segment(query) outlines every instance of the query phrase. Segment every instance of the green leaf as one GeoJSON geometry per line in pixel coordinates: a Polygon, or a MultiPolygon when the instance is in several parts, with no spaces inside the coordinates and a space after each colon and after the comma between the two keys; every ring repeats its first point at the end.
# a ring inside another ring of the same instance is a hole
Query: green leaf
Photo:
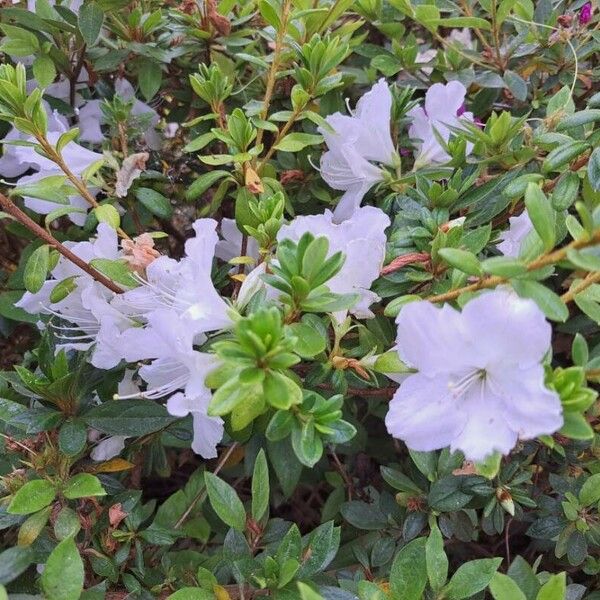
{"type": "Polygon", "coordinates": [[[588,178],[591,188],[595,191],[600,191],[600,147],[594,149],[594,150],[590,156],[587,167],[587,172],[588,178]]]}
{"type": "Polygon", "coordinates": [[[438,251],[439,256],[451,266],[464,272],[470,275],[479,276],[482,272],[481,266],[476,256],[472,253],[464,250],[453,248],[443,248],[438,251]]]}
{"type": "Polygon", "coordinates": [[[564,600],[566,593],[566,573],[562,573],[552,575],[539,591],[536,597],[536,600],[564,600]]]}
{"type": "Polygon", "coordinates": [[[285,497],[289,498],[295,490],[303,470],[303,466],[296,457],[291,445],[291,441],[288,437],[280,440],[267,442],[267,448],[270,460],[285,497]]]}
{"type": "Polygon", "coordinates": [[[539,186],[535,183],[529,183],[525,193],[525,204],[534,228],[542,240],[545,250],[548,251],[552,249],[556,241],[555,224],[555,213],[551,204],[539,186]]]}
{"type": "Polygon", "coordinates": [[[487,273],[503,277],[513,277],[525,274],[527,271],[527,267],[526,262],[506,256],[496,256],[485,260],[481,264],[482,269],[487,273]]]}
{"type": "Polygon", "coordinates": [[[297,586],[300,594],[300,600],[324,600],[323,596],[315,591],[310,587],[306,584],[301,582],[297,582],[297,586]]]}
{"type": "Polygon", "coordinates": [[[25,547],[15,546],[0,553],[0,584],[6,584],[17,578],[20,574],[24,572],[33,561],[35,556],[30,547],[25,547]]]}
{"type": "Polygon", "coordinates": [[[585,152],[589,147],[589,143],[577,141],[573,141],[573,142],[560,145],[549,153],[544,160],[542,167],[542,173],[548,173],[558,170],[585,152]]]}
{"type": "Polygon", "coordinates": [[[138,281],[133,277],[132,273],[124,259],[116,259],[116,260],[101,258],[96,258],[91,260],[89,264],[114,282],[131,289],[138,286],[138,281]]]}
{"type": "Polygon", "coordinates": [[[215,594],[211,591],[205,589],[199,588],[185,587],[178,590],[172,594],[168,596],[167,600],[215,600],[215,594]]]}
{"type": "Polygon", "coordinates": [[[421,600],[427,583],[426,546],[426,538],[417,538],[406,545],[399,551],[394,560],[391,569],[389,582],[393,597],[399,600],[421,600]]]}
{"type": "Polygon", "coordinates": [[[557,294],[541,283],[531,280],[512,279],[511,283],[518,295],[522,297],[533,299],[542,311],[549,319],[560,322],[564,322],[568,319],[569,313],[568,308],[563,302],[557,294]]]}
{"type": "Polygon", "coordinates": [[[445,585],[448,573],[448,559],[444,550],[444,543],[442,535],[437,524],[433,522],[431,530],[426,542],[425,550],[427,574],[431,588],[437,592],[445,585]]]}
{"type": "Polygon", "coordinates": [[[506,575],[496,572],[493,577],[489,585],[490,591],[494,599],[495,600],[527,600],[526,596],[521,590],[515,581],[506,575]]]}
{"type": "Polygon", "coordinates": [[[46,279],[49,268],[50,258],[49,245],[42,245],[33,251],[26,264],[23,275],[23,282],[27,290],[32,293],[40,291],[46,279]]]}
{"type": "Polygon", "coordinates": [[[185,193],[185,198],[189,201],[197,199],[215,183],[221,179],[230,176],[230,172],[223,170],[215,170],[204,174],[194,180],[185,193]]]}
{"type": "Polygon", "coordinates": [[[77,288],[77,280],[78,276],[74,275],[63,280],[58,283],[52,290],[49,297],[51,303],[57,303],[65,298],[77,288]]]}
{"type": "Polygon", "coordinates": [[[38,537],[47,523],[52,507],[48,505],[47,507],[31,515],[21,526],[18,533],[18,546],[30,546],[38,537]]]}
{"type": "Polygon", "coordinates": [[[585,481],[579,493],[579,500],[583,506],[590,506],[600,501],[600,474],[594,474],[585,481]]]}
{"type": "MultiPolygon", "coordinates": [[[[200,150],[205,147],[214,140],[216,136],[213,132],[208,132],[201,135],[190,142],[182,149],[186,152],[195,152],[200,150]]],[[[201,177],[205,177],[207,175],[211,175],[218,172],[227,173],[226,171],[220,171],[212,171],[208,173],[201,176],[201,177]]],[[[187,195],[189,189],[186,193],[186,199],[187,195]]]]}
{"type": "Polygon", "coordinates": [[[270,371],[266,376],[264,380],[263,387],[264,396],[268,403],[275,408],[281,410],[286,410],[295,404],[300,404],[302,401],[302,391],[298,384],[290,378],[282,374],[275,371],[270,371]]]}
{"type": "Polygon", "coordinates": [[[449,600],[460,600],[470,597],[486,588],[502,562],[502,558],[494,558],[492,559],[484,559],[474,560],[461,565],[452,577],[446,589],[446,594],[449,600]]]}
{"type": "Polygon", "coordinates": [[[36,35],[24,29],[10,25],[2,24],[1,27],[8,39],[3,42],[0,46],[0,50],[7,54],[19,57],[29,56],[36,53],[40,46],[36,35]]]}
{"type": "Polygon", "coordinates": [[[39,479],[26,482],[14,495],[7,509],[8,514],[28,514],[39,511],[49,505],[54,499],[56,495],[55,487],[48,481],[39,479]]]}
{"type": "Polygon", "coordinates": [[[104,20],[104,12],[97,2],[93,1],[86,2],[80,7],[78,15],[78,26],[84,40],[88,46],[94,46],[99,36],[104,20]]]}
{"type": "Polygon", "coordinates": [[[172,216],[172,206],[168,199],[160,193],[150,188],[144,188],[142,187],[137,189],[135,195],[137,200],[151,213],[159,218],[168,219],[172,216]]]}
{"type": "Polygon", "coordinates": [[[68,480],[65,485],[62,491],[64,496],[69,499],[76,499],[80,498],[106,495],[106,492],[97,477],[88,473],[79,473],[68,480]]]}
{"type": "Polygon", "coordinates": [[[288,326],[290,333],[297,338],[297,342],[293,350],[302,357],[307,358],[311,358],[324,351],[326,347],[327,340],[323,335],[321,331],[317,330],[309,321],[303,319],[303,322],[298,323],[294,323],[288,326]]]}
{"type": "Polygon", "coordinates": [[[47,600],[78,600],[83,589],[84,581],[84,566],[73,538],[69,537],[58,544],[50,554],[41,577],[41,585],[47,600]]]}
{"type": "Polygon", "coordinates": [[[76,511],[65,505],[58,514],[54,523],[54,534],[59,541],[77,535],[81,528],[81,524],[76,511]]]}
{"type": "Polygon", "coordinates": [[[164,428],[176,421],[176,417],[170,416],[165,407],[151,400],[139,399],[131,399],[126,401],[116,400],[109,401],[94,407],[82,416],[83,420],[91,427],[110,435],[132,436],[137,437],[149,434],[164,428]]]}
{"type": "Polygon", "coordinates": [[[78,454],[85,448],[87,440],[87,429],[84,423],[79,419],[70,419],[61,426],[59,433],[59,448],[66,456],[75,456],[78,454]]]}
{"type": "Polygon", "coordinates": [[[564,423],[560,431],[561,434],[569,438],[577,440],[588,440],[594,438],[594,431],[583,414],[576,412],[563,412],[564,423]]]}
{"type": "Polygon", "coordinates": [[[600,120],[600,109],[586,109],[588,110],[579,111],[564,117],[560,120],[556,127],[556,131],[563,131],[571,128],[583,126],[600,120]]]}
{"type": "Polygon", "coordinates": [[[144,60],[141,65],[138,74],[138,82],[142,93],[146,100],[151,100],[159,90],[162,82],[162,70],[160,64],[151,60],[144,60]]]}
{"type": "Polygon", "coordinates": [[[32,66],[34,77],[40,87],[45,88],[53,82],[56,76],[56,70],[53,60],[47,55],[43,54],[36,57],[32,66]]]}
{"type": "Polygon", "coordinates": [[[596,254],[594,249],[584,249],[580,251],[572,249],[567,250],[567,257],[575,266],[590,272],[595,271],[600,271],[600,255],[596,254]]]}
{"type": "Polygon", "coordinates": [[[246,515],[244,507],[234,488],[224,481],[210,472],[205,472],[205,480],[208,496],[212,507],[221,520],[229,526],[238,531],[244,531],[246,522],[246,515]]]}
{"type": "Polygon", "coordinates": [[[528,92],[527,83],[518,73],[508,70],[504,74],[503,78],[506,85],[515,98],[520,101],[526,101],[528,92]]]}
{"type": "Polygon", "coordinates": [[[291,133],[284,137],[275,147],[278,151],[293,152],[297,152],[310,145],[316,145],[323,142],[323,136],[303,133],[291,133]]]}
{"type": "Polygon", "coordinates": [[[251,511],[252,517],[256,522],[260,521],[268,509],[270,491],[268,466],[264,449],[261,448],[256,458],[253,472],[252,483],[252,498],[251,511]]]}
{"type": "Polygon", "coordinates": [[[476,17],[450,17],[448,18],[441,18],[430,21],[441,27],[456,28],[475,28],[483,30],[491,30],[491,24],[489,20],[476,17]]]}
{"type": "Polygon", "coordinates": [[[118,212],[114,206],[110,204],[103,204],[94,208],[94,213],[98,221],[103,223],[107,223],[111,228],[116,229],[120,226],[120,216],[118,212]]]}

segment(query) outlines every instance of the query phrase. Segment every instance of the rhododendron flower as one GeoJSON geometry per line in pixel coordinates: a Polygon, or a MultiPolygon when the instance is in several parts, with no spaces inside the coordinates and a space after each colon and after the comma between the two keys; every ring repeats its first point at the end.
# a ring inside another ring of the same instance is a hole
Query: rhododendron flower
{"type": "MultiPolygon", "coordinates": [[[[61,255],[56,265],[51,272],[51,279],[45,281],[40,291],[35,293],[26,292],[16,305],[33,314],[43,313],[49,309],[55,312],[59,310],[63,303],[80,290],[95,282],[92,277],[73,263],[61,255]],[[59,282],[70,277],[75,277],[76,290],[67,296],[65,300],[51,305],[50,294],[59,282]]],[[[64,242],[64,246],[87,263],[96,258],[102,258],[114,260],[120,257],[116,231],[105,223],[99,223],[96,238],[90,241],[76,242],[68,241],[64,242]]]]}
{"type": "Polygon", "coordinates": [[[185,246],[186,256],[179,261],[163,256],[157,258],[146,267],[146,279],[140,279],[140,287],[127,291],[123,296],[123,301],[131,307],[137,317],[161,308],[170,308],[179,314],[185,315],[189,320],[189,326],[199,333],[221,329],[229,326],[231,321],[227,314],[228,305],[215,289],[211,276],[212,263],[218,238],[216,231],[217,222],[212,219],[198,219],[193,225],[196,236],[187,240],[185,246]]]}
{"type": "MultiPolygon", "coordinates": [[[[349,312],[360,318],[368,318],[374,316],[368,307],[380,298],[369,288],[378,277],[385,258],[386,240],[385,229],[391,224],[388,216],[380,209],[368,206],[358,208],[350,218],[340,223],[336,223],[333,214],[327,209],[324,214],[296,217],[290,224],[282,227],[278,234],[278,240],[289,239],[297,242],[305,232],[311,232],[315,237],[324,236],[329,240],[329,256],[339,251],[344,252],[345,260],[341,270],[326,283],[332,292],[341,294],[358,293],[361,298],[349,312]]],[[[345,311],[339,315],[345,317],[345,311]]]]}
{"type": "Polygon", "coordinates": [[[390,165],[394,164],[395,150],[390,131],[390,124],[392,101],[391,93],[385,80],[381,79],[358,102],[355,110],[350,117],[337,112],[327,117],[326,121],[333,131],[324,127],[319,127],[319,131],[324,137],[329,150],[321,156],[321,176],[332,188],[345,191],[334,212],[336,223],[350,217],[362,201],[363,197],[372,186],[384,179],[384,171],[369,161],[390,165]]]}
{"type": "Polygon", "coordinates": [[[405,379],[395,394],[386,417],[387,430],[395,437],[404,441],[410,449],[428,451],[446,447],[463,452],[467,460],[479,461],[496,451],[506,454],[514,447],[518,439],[530,439],[557,431],[563,424],[560,397],[545,387],[542,360],[550,347],[551,327],[534,301],[519,298],[511,291],[495,290],[483,294],[467,303],[461,313],[447,304],[440,308],[426,301],[411,303],[404,307],[397,318],[398,331],[397,348],[401,359],[419,371],[405,379]]]}
{"type": "Polygon", "coordinates": [[[525,211],[519,215],[509,218],[509,228],[500,235],[500,242],[496,247],[503,255],[516,258],[520,255],[524,240],[533,229],[533,225],[527,211],[525,211]]]}
{"type": "MultiPolygon", "coordinates": [[[[57,264],[51,272],[51,278],[45,282],[39,292],[35,293],[26,292],[16,306],[21,308],[32,314],[49,314],[64,320],[67,324],[53,324],[57,341],[57,348],[81,350],[86,350],[96,344],[90,360],[94,366],[107,369],[115,366],[121,361],[121,351],[118,347],[120,332],[133,325],[132,321],[120,309],[116,295],[61,255],[57,264]],[[53,290],[61,281],[74,276],[75,289],[59,302],[52,303],[50,297],[53,290]]],[[[99,258],[115,260],[120,257],[115,229],[104,223],[98,225],[98,234],[95,240],[80,242],[65,242],[64,245],[80,258],[89,263],[92,259],[99,258]]]]}
{"type": "MultiPolygon", "coordinates": [[[[417,141],[417,149],[415,153],[415,166],[417,167],[432,163],[442,163],[447,161],[451,158],[436,137],[436,133],[447,143],[452,135],[450,127],[460,127],[462,118],[470,121],[474,120],[473,113],[463,111],[466,92],[464,85],[457,81],[452,81],[446,84],[437,83],[431,86],[426,94],[424,106],[411,109],[407,114],[413,121],[409,129],[409,135],[412,139],[417,141]]],[[[467,155],[471,152],[473,144],[467,143],[467,155]]]]}
{"type": "MultiPolygon", "coordinates": [[[[147,315],[147,325],[142,328],[131,328],[122,334],[124,358],[129,362],[151,359],[150,364],[143,365],[139,370],[140,377],[149,385],[145,392],[135,393],[131,396],[158,399],[172,394],[167,403],[167,409],[173,416],[184,416],[191,412],[194,428],[194,439],[191,448],[206,459],[216,457],[216,446],[223,436],[223,421],[218,417],[208,417],[207,411],[211,396],[210,390],[204,385],[204,379],[217,365],[216,355],[200,352],[194,349],[196,335],[187,318],[170,309],[159,309],[147,315]]],[[[124,399],[130,396],[120,396],[124,399]]]]}

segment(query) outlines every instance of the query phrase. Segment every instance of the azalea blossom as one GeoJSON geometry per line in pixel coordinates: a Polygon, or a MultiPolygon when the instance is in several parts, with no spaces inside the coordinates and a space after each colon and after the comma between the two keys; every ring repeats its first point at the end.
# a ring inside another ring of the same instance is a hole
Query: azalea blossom
{"type": "Polygon", "coordinates": [[[132,316],[143,319],[145,314],[161,308],[168,308],[190,319],[188,324],[198,334],[228,327],[231,323],[228,313],[228,305],[216,290],[211,278],[212,263],[218,238],[216,231],[217,222],[212,219],[198,219],[193,225],[196,236],[187,240],[185,246],[186,256],[179,261],[164,256],[154,259],[146,268],[146,277],[138,279],[142,285],[123,294],[123,302],[129,306],[132,316]]]}
{"type": "MultiPolygon", "coordinates": [[[[117,295],[93,279],[90,275],[61,255],[49,278],[39,291],[35,293],[26,292],[16,306],[21,308],[32,314],[41,314],[54,315],[65,323],[53,323],[58,349],[86,350],[95,345],[90,361],[95,367],[108,369],[117,365],[121,361],[120,333],[135,323],[120,310],[117,295]],[[64,299],[54,303],[50,300],[52,292],[59,283],[67,278],[73,278],[74,289],[64,299]]],[[[116,232],[107,223],[99,223],[96,240],[80,242],[65,242],[64,245],[80,258],[88,263],[97,257],[116,261],[120,256],[116,232]]]]}
{"type": "MultiPolygon", "coordinates": [[[[416,141],[415,162],[416,167],[432,163],[442,163],[447,161],[451,158],[436,137],[436,132],[447,144],[452,134],[451,127],[457,128],[461,126],[461,118],[472,122],[474,119],[473,114],[464,110],[464,104],[466,92],[464,85],[457,81],[452,81],[446,84],[437,83],[431,86],[425,95],[425,102],[423,107],[415,107],[406,114],[413,120],[409,130],[409,136],[416,141]]],[[[472,151],[472,144],[467,143],[467,155],[472,151]]]]}
{"type": "Polygon", "coordinates": [[[496,248],[505,256],[516,258],[521,254],[522,246],[525,239],[533,229],[533,225],[527,211],[523,211],[520,215],[509,218],[509,228],[500,234],[500,242],[496,248]]]}
{"type": "Polygon", "coordinates": [[[398,330],[397,349],[402,360],[418,371],[405,379],[395,394],[386,417],[386,426],[391,435],[402,440],[413,450],[429,451],[446,447],[463,452],[467,460],[479,461],[496,451],[507,455],[519,439],[530,439],[557,431],[564,423],[559,395],[545,387],[543,359],[550,347],[551,327],[538,307],[532,300],[518,298],[512,291],[498,289],[483,294],[472,300],[460,312],[448,305],[439,308],[426,301],[410,303],[403,308],[397,319],[398,330]]]}
{"type": "Polygon", "coordinates": [[[223,421],[218,417],[210,417],[207,413],[211,397],[210,390],[204,385],[204,378],[218,365],[216,355],[200,352],[194,349],[196,338],[194,328],[187,317],[178,313],[174,310],[165,308],[151,312],[146,316],[147,326],[138,328],[131,328],[122,334],[124,357],[128,362],[151,359],[150,364],[144,364],[139,370],[139,375],[148,385],[146,392],[135,392],[130,396],[120,396],[124,401],[129,397],[141,397],[155,399],[171,396],[167,402],[167,410],[174,416],[182,417],[191,414],[193,420],[194,434],[192,449],[205,458],[212,458],[216,456],[216,446],[223,436],[223,421]]]}
{"type": "MultiPolygon", "coordinates": [[[[341,294],[350,293],[358,293],[360,298],[350,312],[361,319],[375,316],[368,308],[380,298],[369,288],[378,277],[385,258],[386,240],[385,230],[390,224],[389,217],[380,209],[369,206],[358,208],[350,218],[340,223],[336,222],[333,214],[327,209],[324,214],[296,217],[290,224],[282,227],[278,234],[278,240],[289,239],[297,242],[305,232],[311,232],[315,237],[324,236],[329,240],[329,256],[339,251],[344,252],[345,260],[341,270],[326,283],[332,292],[341,294]]],[[[343,318],[346,311],[337,316],[343,318]]]]}
{"type": "Polygon", "coordinates": [[[329,128],[319,126],[319,132],[324,136],[328,149],[321,157],[321,176],[332,188],[345,191],[334,212],[335,219],[338,223],[350,217],[361,203],[364,196],[371,187],[384,179],[384,171],[371,162],[375,162],[390,166],[394,164],[396,152],[390,131],[390,124],[392,101],[391,93],[385,80],[381,79],[358,101],[355,111],[349,116],[336,113],[325,118],[329,128]]]}

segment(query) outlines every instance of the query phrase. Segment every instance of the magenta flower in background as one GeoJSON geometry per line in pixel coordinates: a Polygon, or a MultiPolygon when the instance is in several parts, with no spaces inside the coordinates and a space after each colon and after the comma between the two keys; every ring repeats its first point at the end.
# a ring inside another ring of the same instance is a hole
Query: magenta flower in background
{"type": "Polygon", "coordinates": [[[587,25],[591,21],[593,14],[593,7],[591,2],[586,2],[582,7],[579,14],[579,25],[587,25]]]}

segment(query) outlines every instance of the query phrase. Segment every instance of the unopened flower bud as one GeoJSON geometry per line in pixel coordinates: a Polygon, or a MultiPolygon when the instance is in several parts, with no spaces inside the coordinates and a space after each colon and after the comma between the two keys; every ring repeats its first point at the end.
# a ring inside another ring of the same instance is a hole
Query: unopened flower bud
{"type": "Polygon", "coordinates": [[[502,507],[506,512],[512,516],[514,516],[515,512],[515,507],[514,502],[511,495],[508,490],[502,487],[496,488],[496,497],[498,501],[502,507]]]}

